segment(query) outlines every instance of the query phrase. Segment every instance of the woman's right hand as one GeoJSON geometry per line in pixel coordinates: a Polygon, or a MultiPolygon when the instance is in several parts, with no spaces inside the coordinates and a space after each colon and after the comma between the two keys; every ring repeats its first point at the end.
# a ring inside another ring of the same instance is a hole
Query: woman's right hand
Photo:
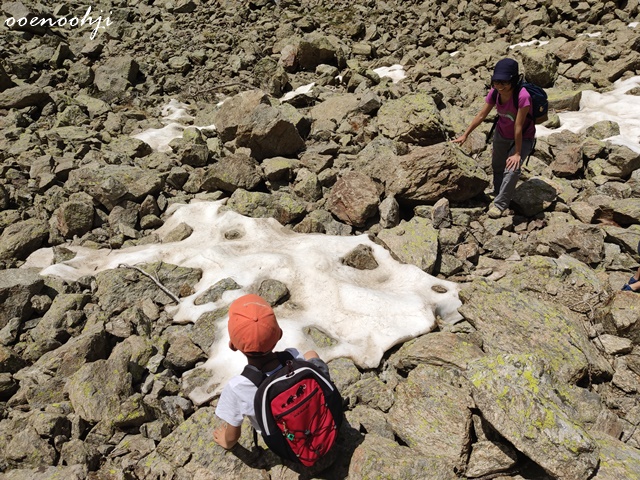
{"type": "Polygon", "coordinates": [[[467,136],[468,135],[464,134],[453,140],[451,141],[454,143],[462,144],[467,140],[467,136]]]}

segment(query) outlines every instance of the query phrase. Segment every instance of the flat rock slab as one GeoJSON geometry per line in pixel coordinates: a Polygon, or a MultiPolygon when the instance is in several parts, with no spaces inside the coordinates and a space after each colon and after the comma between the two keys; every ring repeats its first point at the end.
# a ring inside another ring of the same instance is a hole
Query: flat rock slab
{"type": "Polygon", "coordinates": [[[495,355],[481,358],[469,364],[466,374],[473,385],[472,396],[484,418],[517,449],[526,455],[559,480],[583,480],[591,477],[599,462],[599,449],[597,444],[579,424],[579,420],[559,394],[564,389],[545,369],[543,362],[531,355],[495,355]]]}

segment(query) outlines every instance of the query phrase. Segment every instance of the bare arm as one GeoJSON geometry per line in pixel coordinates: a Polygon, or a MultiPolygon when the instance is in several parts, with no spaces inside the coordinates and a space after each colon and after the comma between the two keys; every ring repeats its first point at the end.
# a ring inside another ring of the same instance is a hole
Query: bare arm
{"type": "Polygon", "coordinates": [[[514,135],[515,149],[514,154],[509,157],[506,162],[506,170],[515,170],[520,166],[523,136],[523,127],[530,108],[529,106],[518,109],[518,111],[514,127],[514,135]]]}
{"type": "Polygon", "coordinates": [[[241,426],[237,427],[231,425],[225,422],[222,422],[221,426],[215,429],[213,434],[214,438],[214,441],[224,448],[228,450],[235,446],[239,439],[241,435],[241,426]]]}
{"type": "Polygon", "coordinates": [[[467,139],[470,134],[482,123],[493,108],[493,105],[486,103],[482,109],[474,118],[464,133],[459,137],[453,140],[454,144],[455,143],[463,144],[467,139]]]}

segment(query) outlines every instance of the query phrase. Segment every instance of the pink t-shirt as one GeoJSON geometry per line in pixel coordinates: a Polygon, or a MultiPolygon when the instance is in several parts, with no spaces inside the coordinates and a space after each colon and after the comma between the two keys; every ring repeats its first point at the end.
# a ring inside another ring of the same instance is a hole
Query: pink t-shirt
{"type": "MultiPolygon", "coordinates": [[[[491,105],[495,105],[499,116],[497,127],[498,133],[503,137],[509,139],[515,139],[514,129],[517,112],[513,99],[513,95],[510,96],[508,101],[504,104],[500,104],[500,97],[496,90],[492,87],[486,97],[485,102],[491,105]],[[494,102],[494,91],[496,96],[497,102],[494,102]]],[[[528,115],[523,128],[523,138],[529,138],[531,139],[535,137],[535,123],[528,115]]],[[[518,103],[518,108],[531,107],[531,96],[525,88],[521,88],[519,92],[518,103]]]]}

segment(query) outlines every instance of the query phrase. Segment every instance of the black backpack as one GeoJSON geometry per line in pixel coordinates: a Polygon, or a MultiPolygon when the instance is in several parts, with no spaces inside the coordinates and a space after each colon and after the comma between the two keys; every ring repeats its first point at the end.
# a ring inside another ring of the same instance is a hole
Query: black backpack
{"type": "Polygon", "coordinates": [[[524,81],[520,84],[520,88],[525,88],[531,96],[532,106],[530,110],[530,114],[533,118],[536,124],[540,124],[548,120],[548,110],[549,106],[546,92],[542,88],[535,84],[524,81]]]}
{"type": "Polygon", "coordinates": [[[324,376],[316,366],[309,362],[296,359],[288,352],[275,352],[283,367],[269,377],[255,367],[247,365],[241,374],[258,387],[254,401],[256,418],[265,442],[270,449],[281,457],[310,467],[327,454],[335,444],[343,418],[342,398],[333,382],[324,376]]]}

